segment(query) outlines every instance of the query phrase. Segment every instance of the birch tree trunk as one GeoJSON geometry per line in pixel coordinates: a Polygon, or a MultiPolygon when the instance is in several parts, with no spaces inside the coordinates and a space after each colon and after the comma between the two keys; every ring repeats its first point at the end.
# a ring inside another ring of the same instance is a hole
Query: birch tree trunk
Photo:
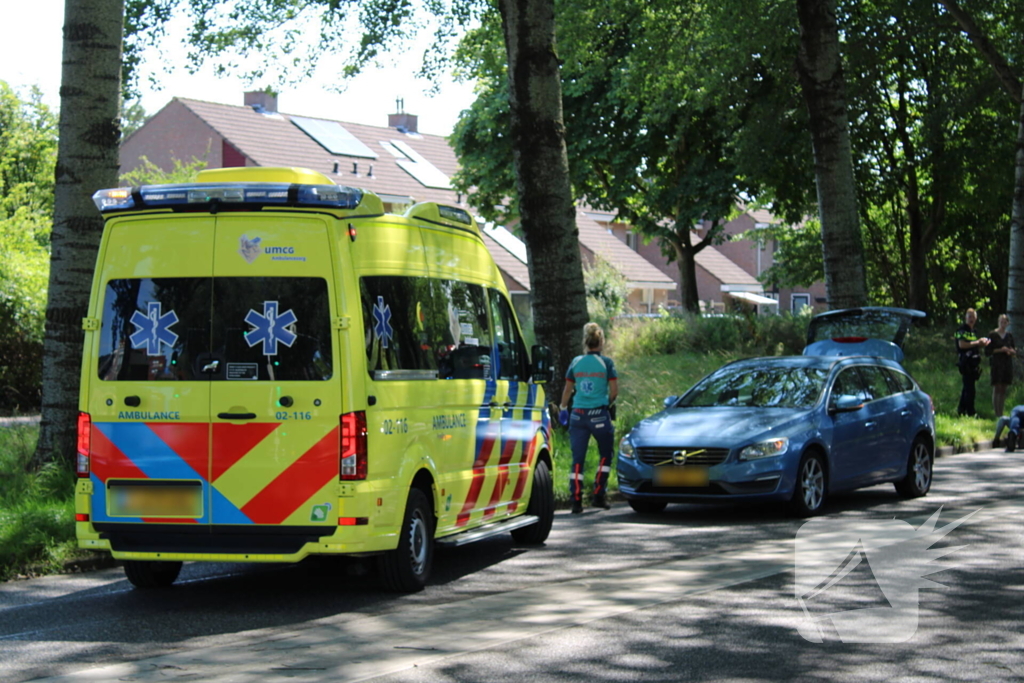
{"type": "Polygon", "coordinates": [[[1009,241],[1009,266],[1007,311],[1010,321],[1010,330],[1016,334],[1024,333],[1024,89],[1022,87],[1020,112],[1015,159],[1015,177],[1009,241]]]}
{"type": "Polygon", "coordinates": [[[44,345],[41,430],[32,465],[37,467],[52,460],[74,461],[76,451],[76,432],[83,336],[82,319],[86,316],[90,288],[103,222],[90,197],[98,189],[118,185],[118,145],[120,138],[121,65],[124,0],[66,0],[65,8],[58,152],[55,174],[54,224],[51,239],[51,260],[44,345]]]}
{"type": "Polygon", "coordinates": [[[512,142],[519,204],[528,257],[535,330],[538,341],[552,348],[556,370],[555,381],[546,388],[549,400],[558,402],[564,383],[564,372],[572,358],[582,352],[582,327],[587,321],[586,299],[574,205],[570,186],[563,117],[559,63],[555,48],[555,19],[554,0],[499,0],[508,62],[512,142]]]}
{"type": "Polygon", "coordinates": [[[834,0],[797,0],[800,29],[800,44],[797,66],[804,99],[808,108],[813,148],[816,185],[821,224],[824,274],[829,307],[834,309],[860,306],[867,303],[865,269],[853,171],[852,150],[845,101],[845,83],[840,52],[834,0]]]}

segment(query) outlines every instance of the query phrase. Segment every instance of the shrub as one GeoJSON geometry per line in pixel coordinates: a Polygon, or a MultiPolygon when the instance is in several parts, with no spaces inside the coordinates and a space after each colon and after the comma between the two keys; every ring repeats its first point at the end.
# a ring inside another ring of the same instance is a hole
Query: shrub
{"type": "Polygon", "coordinates": [[[612,320],[626,310],[630,288],[628,281],[618,270],[605,260],[598,256],[592,265],[585,265],[583,271],[586,292],[588,313],[590,319],[599,323],[603,328],[608,329],[612,320]]]}
{"type": "Polygon", "coordinates": [[[618,320],[610,347],[619,359],[626,360],[648,356],[680,353],[719,354],[746,356],[779,355],[799,355],[804,347],[809,314],[792,315],[787,313],[779,316],[720,316],[664,315],[659,318],[618,320]]]}
{"type": "Polygon", "coordinates": [[[16,217],[9,220],[0,220],[0,251],[5,255],[0,261],[0,346],[3,350],[0,363],[0,408],[6,411],[35,409],[40,403],[40,397],[43,339],[49,268],[49,253],[31,237],[31,231],[12,224],[22,219],[16,217]]]}

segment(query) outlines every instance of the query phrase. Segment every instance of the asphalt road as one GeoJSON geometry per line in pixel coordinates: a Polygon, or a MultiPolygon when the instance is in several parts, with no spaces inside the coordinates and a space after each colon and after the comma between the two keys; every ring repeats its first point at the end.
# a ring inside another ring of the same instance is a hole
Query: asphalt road
{"type": "MultiPolygon", "coordinates": [[[[906,643],[845,643],[825,619],[824,643],[811,643],[800,634],[809,621],[794,594],[794,540],[803,525],[776,506],[672,506],[658,516],[636,516],[624,504],[576,517],[560,511],[550,541],[542,548],[519,547],[505,537],[438,553],[432,584],[419,595],[387,594],[363,565],[324,561],[292,566],[187,564],[180,582],[167,591],[133,591],[118,569],[0,585],[0,680],[9,683],[55,676],[60,680],[345,681],[684,681],[1024,680],[1024,586],[1021,524],[1024,511],[1024,455],[987,451],[939,459],[931,495],[904,502],[886,485],[833,498],[826,520],[863,524],[900,519],[917,529],[942,506],[939,528],[972,512],[976,514],[934,545],[960,548],[940,561],[960,565],[929,577],[942,583],[921,589],[914,624],[880,622],[878,633],[903,633],[906,643]]],[[[863,562],[814,603],[814,614],[889,604],[863,562]]]]}

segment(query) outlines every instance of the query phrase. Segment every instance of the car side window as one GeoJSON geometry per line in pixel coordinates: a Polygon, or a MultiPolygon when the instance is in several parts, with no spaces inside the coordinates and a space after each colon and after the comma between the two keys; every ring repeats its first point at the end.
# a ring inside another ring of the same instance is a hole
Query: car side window
{"type": "Polygon", "coordinates": [[[860,366],[857,369],[864,378],[864,382],[868,392],[868,401],[878,400],[890,395],[892,391],[883,368],[876,366],[860,366]]]}
{"type": "Polygon", "coordinates": [[[886,371],[893,389],[893,393],[913,391],[915,387],[913,380],[905,374],[887,367],[886,371]]]}
{"type": "Polygon", "coordinates": [[[850,367],[842,370],[836,377],[830,397],[830,405],[834,405],[839,396],[853,396],[864,402],[870,400],[870,393],[864,382],[863,378],[856,367],[850,367]]]}

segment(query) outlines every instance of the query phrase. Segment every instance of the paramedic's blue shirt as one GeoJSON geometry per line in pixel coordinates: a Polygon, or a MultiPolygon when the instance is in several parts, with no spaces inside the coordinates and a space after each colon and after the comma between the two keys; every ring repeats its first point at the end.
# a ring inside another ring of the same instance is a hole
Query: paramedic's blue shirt
{"type": "Polygon", "coordinates": [[[595,353],[575,357],[566,373],[565,380],[574,382],[576,391],[573,401],[573,408],[589,409],[607,406],[609,402],[609,380],[618,378],[612,359],[595,353]]]}

